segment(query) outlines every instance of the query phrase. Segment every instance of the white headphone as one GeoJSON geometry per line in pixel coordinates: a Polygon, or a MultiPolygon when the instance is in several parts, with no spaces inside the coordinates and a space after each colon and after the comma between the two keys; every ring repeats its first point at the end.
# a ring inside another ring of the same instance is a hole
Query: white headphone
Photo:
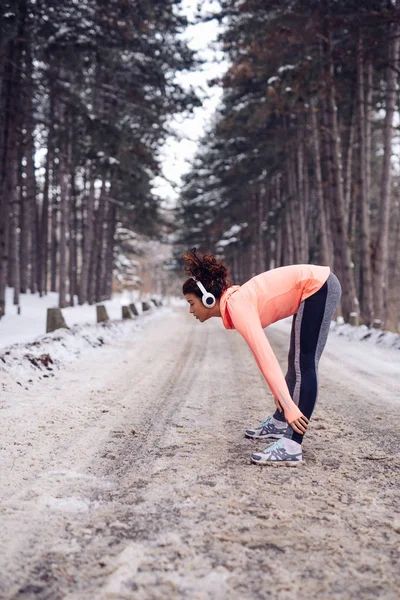
{"type": "Polygon", "coordinates": [[[202,302],[204,306],[208,308],[212,308],[214,307],[216,303],[216,299],[214,295],[208,292],[207,291],[201,282],[192,277],[192,278],[197,284],[203,295],[202,296],[202,302]]]}

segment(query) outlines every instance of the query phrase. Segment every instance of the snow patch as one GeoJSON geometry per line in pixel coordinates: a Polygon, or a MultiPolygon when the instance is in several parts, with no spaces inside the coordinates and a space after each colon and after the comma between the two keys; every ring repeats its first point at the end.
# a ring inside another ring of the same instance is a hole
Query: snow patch
{"type": "Polygon", "coordinates": [[[400,334],[388,331],[384,331],[377,329],[369,328],[365,325],[361,325],[357,327],[343,322],[342,318],[336,322],[332,321],[331,326],[331,330],[339,336],[347,338],[349,340],[356,340],[366,342],[387,348],[400,349],[400,334]]]}
{"type": "Polygon", "coordinates": [[[158,308],[142,314],[139,318],[132,320],[110,321],[104,323],[94,324],[77,325],[69,329],[59,329],[43,336],[39,336],[35,341],[25,344],[15,344],[2,350],[0,354],[0,371],[3,380],[5,373],[9,375],[14,382],[23,387],[38,380],[55,376],[55,371],[76,360],[91,350],[120,339],[124,339],[137,335],[145,323],[171,310],[166,308],[158,308]]]}
{"type": "Polygon", "coordinates": [[[280,73],[280,74],[286,71],[293,70],[295,69],[295,66],[293,65],[289,64],[287,65],[282,66],[278,69],[278,73],[280,73]]]}

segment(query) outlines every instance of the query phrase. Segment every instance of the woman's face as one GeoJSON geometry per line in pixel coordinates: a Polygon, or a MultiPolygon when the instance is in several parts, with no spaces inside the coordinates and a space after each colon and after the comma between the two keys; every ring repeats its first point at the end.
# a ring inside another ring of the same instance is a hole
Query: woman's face
{"type": "Polygon", "coordinates": [[[201,322],[205,321],[211,317],[211,310],[204,306],[200,298],[193,294],[189,293],[185,295],[185,297],[190,306],[190,313],[195,317],[201,322]]]}

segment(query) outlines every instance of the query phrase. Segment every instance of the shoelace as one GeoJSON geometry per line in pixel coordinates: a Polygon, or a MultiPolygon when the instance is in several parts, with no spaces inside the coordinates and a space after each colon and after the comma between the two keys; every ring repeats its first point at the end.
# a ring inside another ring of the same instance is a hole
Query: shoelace
{"type": "Polygon", "coordinates": [[[257,429],[261,428],[269,424],[269,423],[271,419],[271,417],[268,417],[266,420],[258,424],[257,429]]]}
{"type": "Polygon", "coordinates": [[[262,452],[264,454],[269,454],[270,452],[275,450],[279,448],[283,448],[282,443],[283,443],[281,439],[274,442],[265,448],[262,452]]]}

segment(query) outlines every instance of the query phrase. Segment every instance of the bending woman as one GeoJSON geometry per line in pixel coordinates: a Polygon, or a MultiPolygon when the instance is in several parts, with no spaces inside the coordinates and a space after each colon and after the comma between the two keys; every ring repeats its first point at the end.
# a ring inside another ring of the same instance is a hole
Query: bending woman
{"type": "Polygon", "coordinates": [[[203,323],[212,317],[221,317],[226,329],[235,329],[245,338],[274,397],[276,408],[275,413],[257,426],[246,431],[246,437],[259,440],[273,439],[277,440],[262,451],[251,455],[252,462],[263,465],[288,465],[293,466],[302,462],[302,442],[317,399],[318,391],[317,373],[319,360],[326,343],[332,317],[341,298],[341,285],[328,266],[304,265],[294,265],[277,268],[257,275],[241,286],[231,284],[226,266],[212,255],[199,255],[194,248],[183,255],[186,265],[185,269],[190,276],[183,285],[183,293],[190,306],[190,313],[203,323]],[[293,315],[287,373],[285,377],[263,330],[267,325],[293,315]]]}

